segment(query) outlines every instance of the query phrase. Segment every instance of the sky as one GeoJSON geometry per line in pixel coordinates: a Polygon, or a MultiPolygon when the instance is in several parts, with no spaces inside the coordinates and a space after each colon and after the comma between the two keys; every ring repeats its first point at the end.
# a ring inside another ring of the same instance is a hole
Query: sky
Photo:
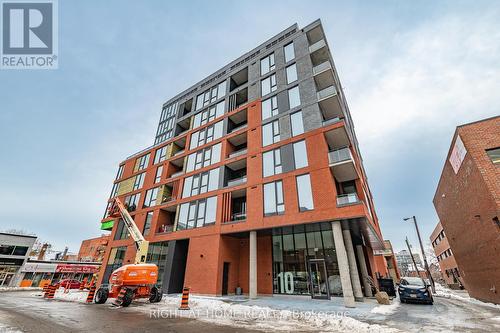
{"type": "Polygon", "coordinates": [[[152,144],[162,103],[294,23],[302,27],[319,18],[322,22],[349,105],[384,238],[391,240],[395,250],[403,249],[406,235],[415,248],[418,244],[413,226],[401,218],[416,215],[425,244],[438,220],[432,200],[456,126],[500,114],[500,3],[496,1],[142,1],[65,1],[59,0],[59,70],[0,70],[0,230],[19,229],[36,234],[40,240],[50,242],[55,250],[78,251],[81,240],[100,235],[99,226],[119,163],[128,156],[152,144]]]}

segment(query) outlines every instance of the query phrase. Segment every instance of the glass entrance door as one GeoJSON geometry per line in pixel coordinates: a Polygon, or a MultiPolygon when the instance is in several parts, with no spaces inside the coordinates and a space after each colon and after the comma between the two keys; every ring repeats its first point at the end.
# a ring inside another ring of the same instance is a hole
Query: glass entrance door
{"type": "Polygon", "coordinates": [[[310,259],[308,265],[309,271],[309,275],[311,295],[312,299],[330,299],[330,295],[327,275],[325,262],[324,259],[310,259]]]}

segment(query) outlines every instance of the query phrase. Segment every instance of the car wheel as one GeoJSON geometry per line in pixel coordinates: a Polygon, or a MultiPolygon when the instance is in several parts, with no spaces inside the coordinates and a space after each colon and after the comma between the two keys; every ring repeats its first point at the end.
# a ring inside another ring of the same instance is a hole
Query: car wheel
{"type": "Polygon", "coordinates": [[[123,300],[121,306],[124,307],[128,307],[131,303],[133,299],[133,294],[134,296],[133,290],[129,289],[127,289],[127,290],[124,296],[123,295],[123,300]]]}
{"type": "Polygon", "coordinates": [[[95,295],[95,299],[94,300],[96,304],[104,304],[106,301],[109,295],[109,293],[108,289],[102,287],[98,289],[95,295]]]}

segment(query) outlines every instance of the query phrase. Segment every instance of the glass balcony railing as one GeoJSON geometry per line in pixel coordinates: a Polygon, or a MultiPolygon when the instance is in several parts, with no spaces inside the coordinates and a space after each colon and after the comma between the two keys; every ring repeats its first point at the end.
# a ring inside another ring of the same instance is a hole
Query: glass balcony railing
{"type": "Polygon", "coordinates": [[[353,160],[351,152],[349,148],[345,146],[345,148],[338,149],[336,150],[330,151],[328,155],[330,164],[332,164],[341,162],[349,160],[353,160]]]}
{"type": "Polygon", "coordinates": [[[235,221],[239,221],[246,220],[246,212],[239,212],[231,214],[231,222],[235,221]]]}
{"type": "Polygon", "coordinates": [[[320,73],[324,72],[324,71],[332,68],[330,61],[326,61],[322,63],[313,67],[313,74],[316,75],[320,73]]]}
{"type": "Polygon", "coordinates": [[[228,157],[231,158],[243,155],[247,153],[247,149],[245,148],[246,149],[241,149],[237,151],[235,151],[229,154],[228,157]]]}
{"type": "Polygon", "coordinates": [[[317,92],[317,96],[318,100],[322,100],[333,96],[337,95],[337,91],[334,85],[332,85],[328,87],[321,90],[317,92]]]}
{"type": "Polygon", "coordinates": [[[246,183],[247,179],[246,177],[247,176],[235,179],[233,179],[228,181],[226,187],[230,187],[235,186],[246,183]]]}
{"type": "Polygon", "coordinates": [[[326,46],[326,44],[324,39],[322,39],[309,46],[309,50],[311,54],[312,53],[326,46]]]}
{"type": "Polygon", "coordinates": [[[177,177],[185,173],[183,172],[185,171],[179,171],[174,173],[169,177],[173,178],[177,177]]]}
{"type": "Polygon", "coordinates": [[[346,194],[338,195],[337,198],[337,206],[339,206],[357,203],[359,202],[359,199],[356,193],[349,193],[351,194],[346,194]]]}

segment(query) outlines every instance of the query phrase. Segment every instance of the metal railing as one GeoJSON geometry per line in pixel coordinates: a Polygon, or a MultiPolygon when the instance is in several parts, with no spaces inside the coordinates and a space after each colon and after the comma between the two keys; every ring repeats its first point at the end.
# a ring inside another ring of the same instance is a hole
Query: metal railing
{"type": "Polygon", "coordinates": [[[184,171],[180,171],[173,173],[170,177],[170,178],[174,178],[183,174],[184,174],[184,171]]]}
{"type": "Polygon", "coordinates": [[[339,206],[357,203],[359,202],[359,197],[358,199],[357,193],[349,193],[351,194],[346,194],[338,195],[337,198],[337,205],[339,206]]]}
{"type": "Polygon", "coordinates": [[[243,155],[247,153],[247,148],[243,149],[241,149],[237,151],[233,152],[228,155],[229,158],[235,157],[243,155]]]}
{"type": "Polygon", "coordinates": [[[349,160],[353,160],[351,152],[348,146],[343,148],[331,151],[328,154],[329,158],[329,162],[332,164],[341,162],[349,160]]]}
{"type": "Polygon", "coordinates": [[[327,98],[333,96],[337,95],[337,91],[334,85],[332,85],[317,92],[317,96],[318,100],[322,100],[327,98]]]}
{"type": "Polygon", "coordinates": [[[237,212],[239,213],[235,213],[231,214],[231,218],[230,222],[237,221],[239,221],[246,220],[246,216],[247,218],[246,212],[237,212]]]}
{"type": "Polygon", "coordinates": [[[247,182],[247,177],[245,176],[240,178],[229,180],[227,183],[226,187],[230,187],[239,185],[247,182]]]}

